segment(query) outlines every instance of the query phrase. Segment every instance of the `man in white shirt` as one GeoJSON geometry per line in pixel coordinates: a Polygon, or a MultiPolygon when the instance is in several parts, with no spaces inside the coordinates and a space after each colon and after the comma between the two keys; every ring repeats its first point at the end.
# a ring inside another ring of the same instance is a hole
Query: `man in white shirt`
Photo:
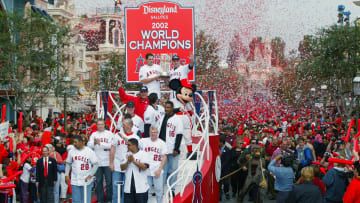
{"type": "Polygon", "coordinates": [[[75,148],[69,151],[66,162],[65,177],[65,181],[68,185],[70,180],[69,173],[71,168],[71,177],[72,199],[72,203],[85,203],[84,191],[83,193],[85,184],[86,184],[87,197],[86,195],[86,203],[91,203],[91,189],[93,185],[93,179],[96,172],[98,168],[98,160],[94,151],[84,145],[83,141],[81,136],[77,135],[73,139],[73,144],[75,148]]]}
{"type": "MultiPolygon", "coordinates": [[[[126,113],[130,115],[133,122],[134,130],[132,130],[136,133],[138,133],[137,130],[141,132],[140,133],[141,137],[144,132],[144,122],[142,118],[134,113],[135,111],[135,105],[133,101],[129,101],[126,105],[125,107],[126,111],[126,113]],[[135,128],[137,129],[136,131],[135,128]]],[[[122,129],[122,121],[123,115],[121,115],[118,120],[117,125],[118,126],[116,126],[118,130],[122,129]]]]}
{"type": "Polygon", "coordinates": [[[160,98],[160,66],[156,64],[154,64],[154,55],[151,53],[147,53],[146,56],[146,62],[147,64],[141,67],[139,73],[139,79],[142,84],[148,88],[148,94],[155,93],[159,96],[157,97],[160,98]]]}
{"type": "Polygon", "coordinates": [[[131,151],[127,155],[124,162],[121,165],[121,170],[125,170],[125,177],[124,198],[124,202],[147,203],[148,199],[148,192],[149,186],[147,180],[149,164],[148,165],[149,158],[146,152],[142,150],[139,150],[138,145],[139,144],[137,139],[132,138],[128,140],[128,149],[131,151]]]}
{"type": "MultiPolygon", "coordinates": [[[[167,101],[165,104],[166,117],[164,117],[161,127],[159,138],[164,140],[166,144],[167,148],[167,159],[166,163],[164,167],[164,181],[167,185],[167,180],[170,175],[178,168],[178,163],[180,151],[180,146],[183,135],[183,124],[182,120],[180,116],[174,114],[174,107],[172,101],[167,101]]],[[[177,180],[177,174],[170,179],[170,186],[177,180]]],[[[175,187],[172,188],[174,197],[175,187]]]]}
{"type": "MultiPolygon", "coordinates": [[[[126,158],[126,154],[128,153],[128,145],[127,141],[132,138],[136,139],[140,139],[137,134],[136,134],[132,131],[133,123],[131,119],[124,119],[122,124],[123,128],[121,131],[115,134],[111,148],[110,155],[110,167],[111,171],[113,171],[112,175],[113,189],[113,198],[112,196],[113,203],[117,203],[118,201],[118,196],[117,192],[118,184],[125,181],[125,171],[121,170],[120,164],[124,162],[126,158]]],[[[122,185],[121,188],[121,202],[124,202],[124,185],[122,185]]]]}
{"type": "Polygon", "coordinates": [[[109,167],[110,163],[110,151],[111,145],[113,141],[114,135],[109,131],[105,129],[105,124],[104,120],[97,120],[97,127],[98,131],[95,132],[91,135],[87,145],[92,149],[93,149],[99,161],[99,167],[96,173],[96,187],[95,189],[98,201],[99,202],[104,203],[104,197],[103,178],[105,175],[106,187],[106,196],[107,202],[111,201],[112,195],[112,175],[111,171],[109,167]]]}
{"type": "MultiPolygon", "coordinates": [[[[167,158],[167,147],[164,141],[158,138],[158,128],[154,126],[150,126],[150,138],[145,138],[141,140],[142,147],[145,152],[148,153],[150,168],[149,167],[150,173],[148,177],[148,183],[150,187],[154,184],[155,193],[156,195],[157,203],[162,203],[163,201],[163,189],[164,185],[163,178],[163,168],[166,162],[167,158]]],[[[149,199],[151,195],[149,192],[149,199]]]]}
{"type": "Polygon", "coordinates": [[[154,126],[160,128],[161,122],[162,119],[165,114],[165,111],[163,107],[159,105],[157,105],[158,101],[158,97],[157,94],[153,93],[149,95],[149,105],[146,110],[144,114],[144,119],[145,123],[144,128],[144,137],[149,137],[149,132],[150,126],[154,126]]]}
{"type": "Polygon", "coordinates": [[[184,79],[188,79],[188,73],[193,69],[194,63],[194,57],[193,53],[190,53],[189,57],[190,61],[190,63],[186,65],[181,65],[180,62],[180,57],[176,55],[175,54],[172,58],[173,69],[170,70],[170,81],[173,79],[177,79],[181,80],[184,79]]]}
{"type": "MultiPolygon", "coordinates": [[[[169,81],[176,79],[182,80],[183,79],[188,79],[188,75],[191,70],[193,69],[194,65],[194,57],[193,53],[190,53],[189,60],[190,58],[190,63],[186,65],[181,65],[180,62],[180,57],[176,55],[173,56],[172,59],[173,68],[171,69],[170,70],[170,77],[169,81]]],[[[170,94],[170,98],[171,100],[175,98],[176,98],[176,91],[172,91],[174,92],[170,94]]]]}

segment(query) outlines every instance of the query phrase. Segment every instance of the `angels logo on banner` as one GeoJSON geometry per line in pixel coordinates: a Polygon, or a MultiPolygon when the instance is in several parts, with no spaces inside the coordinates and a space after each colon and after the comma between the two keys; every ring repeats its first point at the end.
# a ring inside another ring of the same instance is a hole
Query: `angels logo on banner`
{"type": "Polygon", "coordinates": [[[194,192],[193,201],[191,202],[196,203],[202,203],[201,188],[201,183],[203,179],[203,175],[202,174],[198,169],[198,167],[197,166],[197,171],[194,173],[192,181],[194,185],[194,192]]]}
{"type": "MultiPolygon", "coordinates": [[[[200,116],[201,102],[200,98],[197,94],[193,94],[193,98],[194,102],[197,115],[200,116]]],[[[195,91],[200,95],[202,95],[202,91],[195,91]]]]}
{"type": "Polygon", "coordinates": [[[214,100],[214,91],[209,91],[208,94],[208,100],[209,106],[210,116],[212,113],[213,106],[214,100]]]}

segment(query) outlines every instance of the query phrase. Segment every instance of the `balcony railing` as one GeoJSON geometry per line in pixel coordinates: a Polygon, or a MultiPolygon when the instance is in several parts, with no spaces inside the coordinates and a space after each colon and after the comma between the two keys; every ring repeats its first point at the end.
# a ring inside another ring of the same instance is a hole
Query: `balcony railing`
{"type": "Polygon", "coordinates": [[[96,8],[96,14],[120,14],[124,11],[121,8],[117,7],[105,7],[103,8],[96,8]]]}

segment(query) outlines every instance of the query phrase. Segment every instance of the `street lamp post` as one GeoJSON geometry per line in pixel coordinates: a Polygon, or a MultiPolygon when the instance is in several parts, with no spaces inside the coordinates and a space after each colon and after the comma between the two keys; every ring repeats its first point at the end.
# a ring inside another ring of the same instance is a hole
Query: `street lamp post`
{"type": "Polygon", "coordinates": [[[326,89],[327,91],[327,85],[323,84],[320,88],[321,88],[323,99],[323,104],[324,110],[323,117],[324,117],[323,119],[325,120],[325,116],[327,108],[327,104],[326,102],[327,98],[327,94],[326,89]]]}
{"type": "Polygon", "coordinates": [[[314,102],[313,103],[313,110],[314,112],[316,102],[315,97],[315,93],[316,89],[313,87],[309,90],[311,91],[314,102]]]}
{"type": "MultiPolygon", "coordinates": [[[[353,83],[354,94],[356,97],[356,102],[357,100],[356,109],[356,128],[358,128],[359,111],[359,97],[357,96],[360,96],[360,74],[359,70],[358,70],[355,77],[354,76],[353,83]]],[[[360,130],[358,129],[357,129],[358,131],[360,130]]]]}
{"type": "Polygon", "coordinates": [[[65,85],[64,94],[64,131],[67,132],[67,107],[66,109],[67,105],[67,94],[69,93],[67,93],[69,86],[70,85],[72,81],[70,77],[64,77],[63,80],[64,85],[65,83],[64,87],[65,85]]]}

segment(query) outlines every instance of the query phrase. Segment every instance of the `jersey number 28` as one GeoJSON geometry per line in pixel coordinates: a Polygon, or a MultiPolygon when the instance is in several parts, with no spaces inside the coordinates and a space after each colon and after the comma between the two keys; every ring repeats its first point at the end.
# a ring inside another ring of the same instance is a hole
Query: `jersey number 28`
{"type": "Polygon", "coordinates": [[[81,164],[81,170],[89,170],[89,164],[81,164]]]}

